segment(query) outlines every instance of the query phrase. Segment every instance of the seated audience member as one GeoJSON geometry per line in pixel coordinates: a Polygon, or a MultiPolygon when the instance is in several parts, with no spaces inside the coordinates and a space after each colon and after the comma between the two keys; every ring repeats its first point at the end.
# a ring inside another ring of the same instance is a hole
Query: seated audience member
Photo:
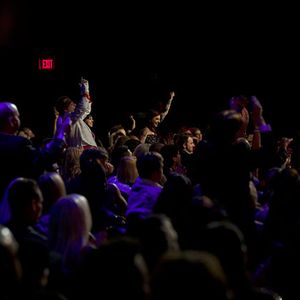
{"type": "Polygon", "coordinates": [[[162,189],[160,183],[163,177],[163,157],[159,153],[155,152],[149,152],[137,158],[137,167],[139,175],[132,187],[132,189],[128,199],[128,206],[127,210],[126,215],[134,214],[140,218],[144,218],[148,216],[152,213],[153,208],[162,189]]]}

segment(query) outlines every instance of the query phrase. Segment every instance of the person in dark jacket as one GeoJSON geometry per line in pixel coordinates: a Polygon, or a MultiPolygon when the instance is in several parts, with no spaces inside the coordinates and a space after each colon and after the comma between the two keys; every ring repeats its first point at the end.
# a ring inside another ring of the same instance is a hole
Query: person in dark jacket
{"type": "Polygon", "coordinates": [[[1,200],[5,189],[11,181],[17,177],[21,177],[36,178],[46,170],[50,168],[55,161],[58,160],[64,149],[65,144],[64,139],[64,134],[70,124],[70,120],[67,119],[62,123],[55,136],[46,146],[41,149],[35,148],[30,140],[24,137],[17,135],[20,127],[20,115],[17,106],[10,102],[0,102],[0,179],[0,202],[1,200]]]}

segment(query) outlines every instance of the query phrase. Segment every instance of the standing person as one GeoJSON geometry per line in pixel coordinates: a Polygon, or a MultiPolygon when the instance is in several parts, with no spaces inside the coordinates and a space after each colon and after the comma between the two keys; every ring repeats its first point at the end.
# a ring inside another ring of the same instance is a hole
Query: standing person
{"type": "Polygon", "coordinates": [[[165,118],[168,113],[172,103],[174,96],[175,98],[175,93],[176,92],[172,91],[169,93],[169,97],[168,101],[165,106],[163,111],[150,109],[146,114],[146,123],[145,127],[141,129],[140,140],[143,143],[147,143],[151,144],[159,142],[159,137],[157,131],[157,129],[159,125],[165,118]]]}
{"type": "Polygon", "coordinates": [[[21,124],[19,111],[16,105],[10,102],[0,102],[0,185],[0,202],[5,189],[12,180],[21,176],[31,178],[35,178],[51,167],[58,160],[63,151],[65,145],[64,138],[64,134],[69,126],[70,119],[66,118],[57,129],[56,134],[54,137],[43,149],[35,148],[30,140],[24,137],[17,135],[21,124]]]}
{"type": "Polygon", "coordinates": [[[66,96],[61,96],[57,101],[55,108],[58,113],[58,119],[57,117],[56,127],[63,122],[64,119],[69,116],[72,122],[69,131],[66,136],[67,147],[77,147],[85,149],[90,148],[97,147],[97,145],[93,134],[90,128],[84,121],[85,118],[91,111],[92,102],[91,101],[89,89],[89,82],[82,78],[79,84],[80,88],[80,101],[76,106],[75,102],[66,96]]]}
{"type": "Polygon", "coordinates": [[[80,173],[79,158],[84,149],[94,148],[98,147],[90,127],[84,122],[86,116],[91,113],[91,106],[92,104],[89,91],[89,82],[82,78],[79,84],[80,90],[80,99],[77,105],[73,100],[66,96],[61,96],[56,102],[55,109],[58,113],[56,124],[57,129],[65,118],[69,117],[71,120],[70,130],[66,135],[67,148],[64,159],[61,163],[60,168],[60,172],[65,182],[67,182],[78,175],[80,173]]]}
{"type": "Polygon", "coordinates": [[[229,104],[229,109],[235,110],[237,112],[241,114],[241,118],[242,122],[241,126],[237,134],[237,137],[241,137],[246,138],[247,136],[248,127],[249,123],[249,119],[250,119],[248,107],[249,103],[249,99],[243,95],[239,95],[231,98],[229,104]]]}
{"type": "Polygon", "coordinates": [[[94,128],[94,119],[92,114],[88,114],[84,119],[84,121],[88,126],[91,129],[92,133],[93,136],[98,146],[103,147],[104,147],[102,141],[98,138],[97,137],[93,128],[94,128]]]}

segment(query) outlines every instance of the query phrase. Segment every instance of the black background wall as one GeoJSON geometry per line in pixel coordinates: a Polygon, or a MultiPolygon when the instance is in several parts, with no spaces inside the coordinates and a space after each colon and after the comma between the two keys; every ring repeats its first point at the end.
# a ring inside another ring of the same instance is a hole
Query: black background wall
{"type": "Polygon", "coordinates": [[[51,135],[53,115],[53,104],[59,95],[68,95],[75,99],[79,96],[77,83],[81,76],[89,79],[94,100],[93,111],[98,131],[102,133],[128,113],[136,113],[151,107],[158,98],[160,89],[175,89],[176,97],[165,126],[177,127],[183,124],[205,126],[214,112],[227,107],[228,99],[236,94],[257,95],[263,104],[266,117],[280,135],[292,135],[299,129],[298,112],[294,107],[299,98],[299,48],[297,40],[299,25],[290,8],[286,10],[281,7],[258,7],[216,6],[207,8],[199,4],[196,8],[187,5],[161,7],[153,4],[141,7],[128,3],[108,8],[92,1],[76,4],[66,1],[41,2],[35,7],[25,1],[12,1],[4,0],[0,12],[0,66],[0,100],[16,102],[20,109],[23,124],[31,127],[40,135],[51,135]],[[52,71],[38,71],[38,58],[54,57],[56,68],[52,71]]]}

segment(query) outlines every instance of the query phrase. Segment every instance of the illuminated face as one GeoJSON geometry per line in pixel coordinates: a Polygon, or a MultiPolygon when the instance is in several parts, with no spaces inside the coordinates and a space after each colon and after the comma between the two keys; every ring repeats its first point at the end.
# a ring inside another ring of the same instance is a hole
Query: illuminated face
{"type": "Polygon", "coordinates": [[[160,121],[160,115],[158,115],[156,116],[151,119],[151,123],[153,127],[157,127],[159,125],[160,121]]]}
{"type": "Polygon", "coordinates": [[[188,153],[193,153],[194,151],[195,145],[192,137],[188,137],[187,142],[185,144],[185,148],[188,153]]]}
{"type": "Polygon", "coordinates": [[[19,111],[18,111],[17,107],[13,104],[11,104],[10,109],[11,109],[11,113],[10,122],[12,128],[12,132],[16,133],[19,129],[21,124],[19,111]]]}
{"type": "Polygon", "coordinates": [[[85,123],[90,127],[93,127],[94,123],[94,120],[92,116],[89,117],[85,119],[85,123]]]}
{"type": "Polygon", "coordinates": [[[194,135],[195,137],[198,141],[202,140],[202,132],[200,130],[196,130],[198,131],[195,131],[194,135]]]}
{"type": "Polygon", "coordinates": [[[71,101],[65,110],[65,111],[69,113],[74,112],[76,107],[76,103],[75,103],[72,101],[71,101]]]}
{"type": "Polygon", "coordinates": [[[29,128],[24,128],[24,131],[29,139],[36,137],[35,136],[35,135],[31,129],[29,128]]]}

